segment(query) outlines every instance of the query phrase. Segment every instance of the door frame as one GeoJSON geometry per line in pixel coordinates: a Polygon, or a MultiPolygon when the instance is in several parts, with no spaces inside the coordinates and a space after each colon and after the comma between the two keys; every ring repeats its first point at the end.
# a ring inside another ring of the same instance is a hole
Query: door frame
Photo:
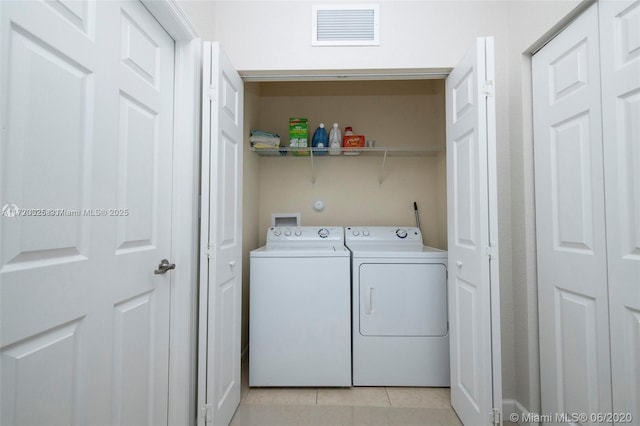
{"type": "Polygon", "coordinates": [[[202,53],[202,42],[195,28],[176,0],[139,0],[175,41],[173,159],[171,242],[171,262],[178,266],[172,273],[170,300],[170,316],[168,424],[194,424],[196,417],[196,395],[197,303],[199,212],[200,122],[200,88],[202,53]]]}

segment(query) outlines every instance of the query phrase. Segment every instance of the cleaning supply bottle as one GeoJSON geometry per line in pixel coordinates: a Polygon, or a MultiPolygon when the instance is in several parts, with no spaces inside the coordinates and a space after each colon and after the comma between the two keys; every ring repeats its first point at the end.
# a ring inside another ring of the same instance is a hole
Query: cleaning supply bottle
{"type": "Polygon", "coordinates": [[[361,152],[355,150],[351,147],[347,141],[349,136],[353,136],[353,131],[351,126],[346,126],[345,129],[343,143],[343,150],[344,155],[357,155],[361,152]]]}
{"type": "Polygon", "coordinates": [[[315,131],[312,140],[312,147],[315,148],[314,153],[316,155],[326,155],[326,148],[329,146],[327,133],[325,128],[324,123],[320,123],[318,128],[315,131]]]}
{"type": "Polygon", "coordinates": [[[342,139],[338,123],[334,123],[332,128],[329,134],[329,145],[330,143],[329,155],[340,155],[341,153],[342,139]]]}

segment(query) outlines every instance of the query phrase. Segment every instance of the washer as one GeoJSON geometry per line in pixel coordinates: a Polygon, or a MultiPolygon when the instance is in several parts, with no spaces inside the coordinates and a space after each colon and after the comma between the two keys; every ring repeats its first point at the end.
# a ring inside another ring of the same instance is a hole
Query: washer
{"type": "Polygon", "coordinates": [[[353,386],[423,386],[446,387],[450,386],[447,293],[447,252],[423,245],[420,228],[400,227],[346,227],[346,244],[352,254],[353,386]]]}
{"type": "Polygon", "coordinates": [[[351,386],[351,313],[350,252],[344,247],[344,229],[340,227],[272,227],[267,231],[266,246],[250,252],[249,386],[307,386],[316,387],[329,386],[342,387],[351,386]]]}

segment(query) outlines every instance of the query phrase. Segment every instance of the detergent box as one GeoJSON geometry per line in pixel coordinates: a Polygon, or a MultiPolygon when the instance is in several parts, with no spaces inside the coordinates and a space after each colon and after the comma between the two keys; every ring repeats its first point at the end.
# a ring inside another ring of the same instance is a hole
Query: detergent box
{"type": "MultiPolygon", "coordinates": [[[[310,145],[308,143],[309,137],[308,118],[290,118],[289,123],[289,148],[306,148],[310,145]]],[[[301,152],[293,150],[291,155],[309,155],[309,152],[305,150],[301,152]]]]}
{"type": "Polygon", "coordinates": [[[344,155],[356,155],[360,154],[360,150],[355,148],[361,148],[365,146],[365,135],[348,135],[343,137],[344,155]]]}

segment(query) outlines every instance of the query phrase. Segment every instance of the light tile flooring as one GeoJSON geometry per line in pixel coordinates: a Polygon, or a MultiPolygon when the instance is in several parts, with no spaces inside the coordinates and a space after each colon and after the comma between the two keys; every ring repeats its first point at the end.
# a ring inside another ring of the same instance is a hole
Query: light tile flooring
{"type": "Polygon", "coordinates": [[[355,388],[248,388],[248,364],[244,362],[242,373],[242,390],[241,403],[231,423],[235,426],[275,426],[304,425],[330,426],[345,425],[388,425],[407,426],[438,425],[462,425],[449,403],[449,388],[353,387],[355,388]]]}

